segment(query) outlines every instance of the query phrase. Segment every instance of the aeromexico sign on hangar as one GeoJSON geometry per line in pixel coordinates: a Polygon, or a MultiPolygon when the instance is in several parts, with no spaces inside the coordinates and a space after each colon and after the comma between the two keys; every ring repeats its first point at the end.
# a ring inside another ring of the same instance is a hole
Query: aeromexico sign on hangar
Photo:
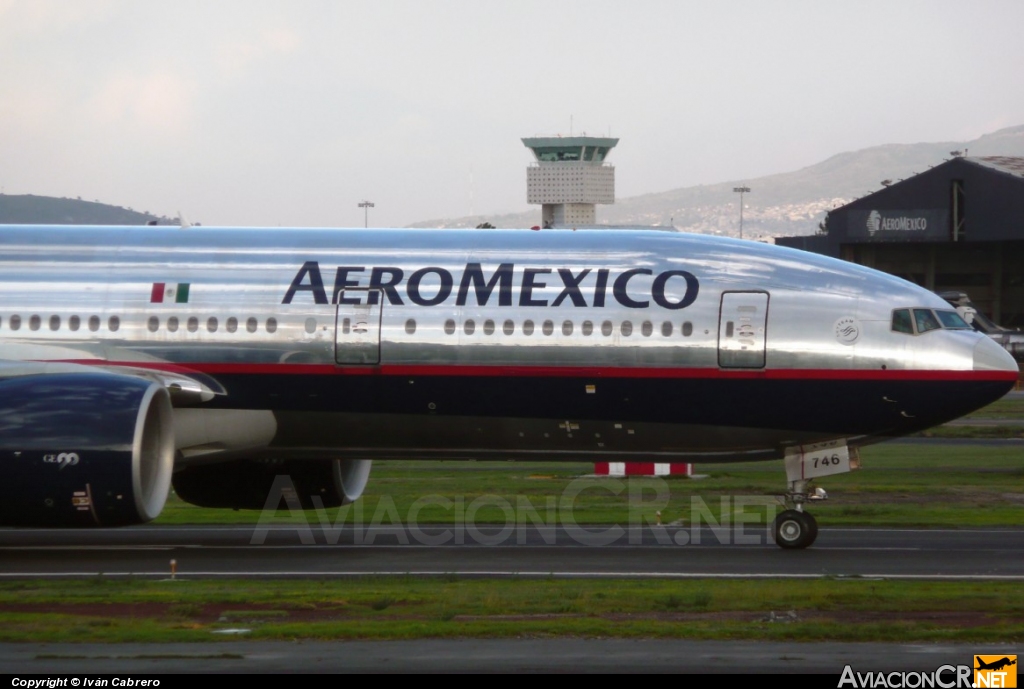
{"type": "Polygon", "coordinates": [[[847,239],[855,241],[878,241],[882,242],[905,241],[931,241],[948,239],[949,231],[949,212],[943,209],[879,210],[851,210],[848,215],[847,239]]]}

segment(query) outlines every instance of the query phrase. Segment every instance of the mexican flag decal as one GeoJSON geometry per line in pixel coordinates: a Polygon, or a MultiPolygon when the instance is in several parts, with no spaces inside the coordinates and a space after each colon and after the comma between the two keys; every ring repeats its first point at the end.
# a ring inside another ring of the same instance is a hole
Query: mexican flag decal
{"type": "Polygon", "coordinates": [[[152,287],[150,303],[188,303],[190,287],[190,283],[153,283],[152,287]]]}

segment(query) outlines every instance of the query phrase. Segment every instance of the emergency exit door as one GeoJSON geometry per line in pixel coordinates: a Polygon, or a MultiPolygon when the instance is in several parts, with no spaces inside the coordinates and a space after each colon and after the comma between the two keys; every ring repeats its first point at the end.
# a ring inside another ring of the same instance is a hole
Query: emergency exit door
{"type": "Polygon", "coordinates": [[[719,366],[723,368],[764,368],[766,361],[766,328],[769,294],[764,292],[727,292],[722,295],[721,302],[718,347],[718,356],[719,366]]]}
{"type": "Polygon", "coordinates": [[[380,290],[357,289],[347,289],[338,293],[336,319],[335,356],[337,363],[374,365],[380,363],[380,340],[382,309],[382,302],[380,290]]]}

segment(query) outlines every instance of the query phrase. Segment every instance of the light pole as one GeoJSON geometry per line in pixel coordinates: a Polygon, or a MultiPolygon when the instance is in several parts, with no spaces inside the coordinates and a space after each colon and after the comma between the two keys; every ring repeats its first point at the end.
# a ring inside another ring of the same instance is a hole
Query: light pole
{"type": "Polygon", "coordinates": [[[364,228],[368,227],[368,208],[375,207],[375,204],[369,201],[365,200],[358,204],[358,208],[359,207],[364,209],[364,228]]]}
{"type": "Polygon", "coordinates": [[[743,239],[743,197],[744,193],[748,193],[752,190],[747,186],[734,187],[732,191],[740,193],[740,215],[739,234],[739,238],[743,239]]]}

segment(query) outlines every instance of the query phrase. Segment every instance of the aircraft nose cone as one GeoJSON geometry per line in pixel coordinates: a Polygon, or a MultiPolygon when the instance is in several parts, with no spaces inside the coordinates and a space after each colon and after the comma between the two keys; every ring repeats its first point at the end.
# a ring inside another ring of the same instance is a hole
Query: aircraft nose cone
{"type": "Polygon", "coordinates": [[[973,371],[997,371],[1018,372],[1019,368],[1017,363],[1014,359],[1004,348],[989,337],[982,337],[973,350],[973,371]]]}

